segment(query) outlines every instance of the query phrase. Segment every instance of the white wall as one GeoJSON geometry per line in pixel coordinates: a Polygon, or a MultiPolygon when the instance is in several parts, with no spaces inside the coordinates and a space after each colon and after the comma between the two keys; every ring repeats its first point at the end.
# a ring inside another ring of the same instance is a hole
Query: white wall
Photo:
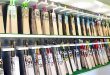
{"type": "Polygon", "coordinates": [[[108,66],[104,66],[100,68],[89,71],[78,75],[110,75],[110,65],[106,65],[108,66]]]}

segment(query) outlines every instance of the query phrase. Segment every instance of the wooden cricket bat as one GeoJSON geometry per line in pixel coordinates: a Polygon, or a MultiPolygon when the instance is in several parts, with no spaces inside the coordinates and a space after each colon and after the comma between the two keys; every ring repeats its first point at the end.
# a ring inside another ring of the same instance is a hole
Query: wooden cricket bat
{"type": "Polygon", "coordinates": [[[54,33],[53,29],[54,31],[52,20],[52,10],[50,10],[48,11],[49,15],[49,25],[50,31],[50,35],[53,35],[54,33]]]}
{"type": "Polygon", "coordinates": [[[3,63],[2,56],[2,52],[0,48],[0,75],[4,75],[3,63]]]}
{"type": "Polygon", "coordinates": [[[4,26],[3,17],[3,13],[2,9],[2,7],[3,9],[2,4],[0,4],[0,33],[5,33],[4,26]]]}
{"type": "Polygon", "coordinates": [[[68,53],[69,53],[69,57],[72,68],[73,71],[76,71],[77,69],[74,61],[73,54],[71,50],[69,50],[68,53]]]}
{"type": "Polygon", "coordinates": [[[76,35],[76,31],[75,24],[74,16],[73,15],[69,15],[68,19],[69,21],[69,25],[70,27],[69,28],[71,35],[76,35]]]}
{"type": "Polygon", "coordinates": [[[8,7],[7,15],[6,28],[6,33],[12,33],[17,34],[18,32],[17,18],[17,10],[16,6],[10,5],[8,7]]]}
{"type": "Polygon", "coordinates": [[[36,55],[37,61],[36,59],[37,63],[36,66],[37,64],[36,68],[38,68],[37,71],[37,73],[35,74],[40,75],[45,75],[43,64],[42,55],[41,56],[40,52],[38,48],[36,51],[36,55]]]}
{"type": "MultiPolygon", "coordinates": [[[[68,15],[64,15],[64,19],[66,19],[64,21],[66,22],[64,22],[66,30],[66,35],[70,35],[70,34],[69,30],[70,32],[69,28],[69,24],[68,15]]],[[[63,26],[64,26],[64,25],[63,24],[63,26]]]]}
{"type": "Polygon", "coordinates": [[[62,15],[61,14],[57,14],[56,18],[57,16],[57,20],[58,32],[59,35],[63,35],[63,31],[62,24],[62,15]]]}
{"type": "Polygon", "coordinates": [[[89,17],[87,17],[86,20],[86,31],[88,36],[91,36],[91,32],[90,25],[89,17]]]}
{"type": "MultiPolygon", "coordinates": [[[[100,63],[100,66],[103,62],[104,61],[100,59],[103,59],[101,57],[103,56],[100,55],[101,53],[102,52],[98,50],[100,50],[98,44],[97,44],[95,45],[94,45],[96,52],[96,57],[99,65],[100,63]]],[[[97,42],[98,41],[94,42],[97,43],[97,42]]]]}
{"type": "Polygon", "coordinates": [[[102,43],[101,47],[104,58],[105,59],[105,63],[109,62],[107,55],[106,50],[103,44],[102,43]]]}
{"type": "Polygon", "coordinates": [[[64,62],[63,58],[60,52],[59,48],[56,48],[56,50],[54,50],[56,61],[58,69],[58,74],[61,75],[66,75],[67,73],[67,72],[64,62]]]}
{"type": "Polygon", "coordinates": [[[96,66],[97,64],[98,66],[98,64],[95,54],[95,50],[94,52],[93,47],[91,50],[93,54],[93,58],[96,66]]]}
{"type": "Polygon", "coordinates": [[[3,54],[3,63],[4,75],[12,75],[11,72],[11,56],[9,51],[4,51],[3,54]]]}
{"type": "Polygon", "coordinates": [[[47,51],[47,56],[48,60],[51,73],[51,75],[57,75],[55,65],[53,60],[53,56],[50,50],[50,48],[48,48],[47,51]]]}
{"type": "Polygon", "coordinates": [[[41,48],[41,54],[42,52],[41,56],[42,54],[42,58],[44,62],[43,61],[44,67],[45,75],[51,75],[51,72],[48,60],[47,56],[48,58],[46,51],[46,49],[45,48],[41,48]]]}
{"type": "Polygon", "coordinates": [[[11,67],[12,73],[12,75],[20,75],[20,70],[19,63],[19,59],[16,55],[15,57],[12,57],[11,59],[11,63],[12,69],[11,67]]]}
{"type": "Polygon", "coordinates": [[[108,54],[108,58],[110,62],[110,44],[108,44],[107,49],[108,53],[107,51],[108,54]]]}
{"type": "Polygon", "coordinates": [[[101,23],[103,34],[103,36],[106,36],[105,30],[105,26],[106,22],[103,20],[102,19],[101,23]]]}
{"type": "Polygon", "coordinates": [[[34,70],[32,58],[30,55],[24,55],[25,64],[26,74],[27,75],[35,75],[34,70]]]}
{"type": "Polygon", "coordinates": [[[93,29],[93,36],[97,36],[95,25],[94,21],[92,19],[92,23],[93,27],[92,25],[93,29]]]}
{"type": "Polygon", "coordinates": [[[82,25],[83,35],[86,36],[86,32],[85,23],[84,16],[82,19],[82,25]]]}
{"type": "Polygon", "coordinates": [[[85,59],[84,46],[80,46],[81,58],[81,63],[83,68],[87,68],[86,64],[87,64],[86,60],[85,59]]]}
{"type": "Polygon", "coordinates": [[[0,75],[4,75],[3,64],[3,62],[1,58],[0,60],[0,75]]]}
{"type": "Polygon", "coordinates": [[[109,35],[110,37],[110,21],[108,22],[109,26],[108,29],[109,35]]]}
{"type": "Polygon", "coordinates": [[[22,28],[23,34],[30,34],[30,30],[29,21],[29,8],[28,7],[24,7],[23,9],[22,7],[22,28]]]}
{"type": "Polygon", "coordinates": [[[42,19],[41,17],[42,25],[43,34],[48,35],[50,35],[50,31],[49,20],[49,15],[48,11],[41,11],[42,19]]]}
{"type": "Polygon", "coordinates": [[[99,21],[99,25],[100,31],[100,36],[103,36],[103,32],[101,24],[101,21],[99,21]]]}
{"type": "Polygon", "coordinates": [[[90,48],[90,46],[87,46],[89,56],[92,67],[95,67],[95,61],[94,61],[92,52],[90,48]]]}
{"type": "Polygon", "coordinates": [[[32,26],[31,24],[32,28],[31,26],[32,30],[32,34],[43,34],[42,30],[41,21],[40,14],[40,10],[36,8],[37,9],[33,9],[32,14],[32,20],[31,18],[32,22],[32,26]]]}
{"type": "Polygon", "coordinates": [[[82,35],[81,31],[80,18],[79,16],[76,16],[76,29],[77,27],[76,31],[77,35],[82,35]]]}
{"type": "Polygon", "coordinates": [[[67,52],[65,50],[63,54],[64,56],[64,60],[69,74],[72,74],[72,70],[70,64],[67,52]]]}
{"type": "Polygon", "coordinates": [[[80,70],[82,69],[81,65],[80,54],[79,50],[76,48],[75,51],[75,55],[76,59],[77,69],[80,70]]]}
{"type": "Polygon", "coordinates": [[[105,61],[104,56],[100,47],[99,45],[99,54],[102,65],[106,64],[105,63],[105,61]]]}
{"type": "Polygon", "coordinates": [[[54,35],[58,35],[58,30],[56,17],[56,14],[53,9],[52,15],[52,19],[53,29],[54,35]]]}
{"type": "Polygon", "coordinates": [[[92,67],[91,59],[90,58],[89,53],[86,47],[84,51],[85,51],[85,58],[87,62],[88,68],[91,69],[92,67]]]}

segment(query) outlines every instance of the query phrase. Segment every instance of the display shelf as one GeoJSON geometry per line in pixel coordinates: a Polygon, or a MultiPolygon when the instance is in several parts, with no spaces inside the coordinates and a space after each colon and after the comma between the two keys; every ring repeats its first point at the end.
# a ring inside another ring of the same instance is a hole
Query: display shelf
{"type": "Polygon", "coordinates": [[[91,68],[93,69],[88,69],[82,68],[84,69],[76,71],[72,74],[74,75],[77,75],[83,73],[93,70],[100,68],[105,66],[110,65],[110,61],[104,65],[96,65],[98,66],[91,68]]]}
{"type": "Polygon", "coordinates": [[[109,36],[73,36],[69,35],[71,36],[67,35],[37,35],[23,34],[0,34],[0,38],[91,38],[89,39],[94,38],[110,38],[109,36]]]}

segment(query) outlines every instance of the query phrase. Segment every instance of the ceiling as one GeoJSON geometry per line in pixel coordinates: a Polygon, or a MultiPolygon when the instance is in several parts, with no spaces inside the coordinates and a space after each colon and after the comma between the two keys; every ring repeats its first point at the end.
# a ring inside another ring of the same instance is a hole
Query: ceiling
{"type": "MultiPolygon", "coordinates": [[[[105,14],[109,16],[110,16],[110,0],[49,0],[51,1],[58,2],[69,5],[83,9],[85,9],[93,12],[105,14]]],[[[30,0],[30,1],[35,3],[36,2],[39,0],[30,0]]],[[[19,2],[23,2],[25,0],[16,0],[19,2]]],[[[10,1],[8,0],[0,0],[1,1],[10,1]]]]}

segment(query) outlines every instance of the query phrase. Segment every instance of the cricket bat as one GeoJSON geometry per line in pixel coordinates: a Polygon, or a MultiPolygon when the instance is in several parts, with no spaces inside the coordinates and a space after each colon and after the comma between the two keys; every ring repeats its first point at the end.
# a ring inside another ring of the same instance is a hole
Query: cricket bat
{"type": "Polygon", "coordinates": [[[18,33],[18,29],[17,18],[17,9],[15,5],[8,5],[7,17],[6,26],[6,33],[12,33],[17,34],[18,33]]]}
{"type": "Polygon", "coordinates": [[[76,31],[77,35],[82,35],[81,31],[80,18],[79,16],[76,16],[76,20],[75,18],[76,24],[76,31]]]}
{"type": "Polygon", "coordinates": [[[51,70],[49,65],[48,58],[46,51],[46,49],[45,48],[41,48],[41,53],[43,61],[44,67],[45,75],[51,75],[51,70]]]}
{"type": "Polygon", "coordinates": [[[3,63],[2,56],[2,52],[0,48],[0,75],[4,75],[3,63]]]}
{"type": "Polygon", "coordinates": [[[4,51],[3,54],[3,63],[4,75],[12,75],[11,72],[11,53],[8,51],[4,51]]]}
{"type": "Polygon", "coordinates": [[[22,28],[23,34],[30,34],[30,30],[29,21],[29,8],[27,7],[22,7],[22,28]]]}
{"type": "Polygon", "coordinates": [[[57,74],[62,75],[66,75],[67,73],[66,67],[62,56],[61,53],[60,49],[59,51],[60,48],[56,48],[56,51],[54,51],[57,64],[58,70],[59,73],[57,74]]]}
{"type": "Polygon", "coordinates": [[[103,29],[102,31],[101,21],[98,21],[99,27],[100,32],[99,30],[100,33],[100,36],[103,36],[103,29]]]}
{"type": "Polygon", "coordinates": [[[100,47],[100,44],[98,49],[100,50],[98,50],[99,52],[100,59],[103,66],[105,63],[105,61],[104,56],[100,47]]]}
{"type": "Polygon", "coordinates": [[[2,9],[3,11],[2,7],[3,9],[2,4],[0,4],[0,20],[1,18],[0,23],[1,23],[0,26],[0,33],[5,33],[4,26],[3,17],[3,13],[2,9]]]}
{"type": "Polygon", "coordinates": [[[37,61],[36,59],[37,64],[36,68],[39,68],[36,70],[38,70],[36,74],[39,75],[45,75],[43,64],[42,55],[41,56],[40,52],[38,48],[36,51],[36,57],[37,61]]]}
{"type": "Polygon", "coordinates": [[[90,25],[90,21],[88,17],[86,19],[86,31],[88,36],[91,36],[91,32],[90,25]]]}
{"type": "Polygon", "coordinates": [[[90,46],[87,46],[89,56],[92,67],[95,67],[95,62],[93,58],[92,50],[91,50],[90,46]]]}
{"type": "Polygon", "coordinates": [[[87,63],[85,59],[84,46],[82,46],[84,45],[80,46],[81,58],[81,64],[83,68],[88,68],[87,65],[87,63]]]}
{"type": "Polygon", "coordinates": [[[19,58],[16,56],[15,56],[11,58],[11,64],[12,68],[11,66],[12,74],[13,75],[20,75],[20,71],[19,62],[19,58]]]}
{"type": "Polygon", "coordinates": [[[95,51],[92,49],[94,48],[91,49],[93,56],[93,60],[94,58],[95,65],[99,65],[98,64],[95,54],[95,51]]]}
{"type": "Polygon", "coordinates": [[[52,10],[47,11],[49,12],[49,22],[50,30],[50,34],[53,35],[54,33],[54,31],[52,19],[52,10]]]}
{"type": "Polygon", "coordinates": [[[63,31],[62,22],[62,15],[57,13],[57,17],[56,15],[57,20],[58,32],[59,35],[63,35],[63,31]]]}
{"type": "Polygon", "coordinates": [[[3,62],[1,58],[0,60],[0,75],[4,75],[3,64],[3,62]]]}
{"type": "Polygon", "coordinates": [[[85,20],[83,16],[82,21],[82,27],[83,35],[86,36],[86,31],[85,24],[85,20]]]}
{"type": "Polygon", "coordinates": [[[41,21],[40,14],[40,10],[36,8],[37,9],[33,9],[32,14],[32,20],[31,18],[32,22],[32,26],[31,24],[32,28],[31,26],[32,30],[32,34],[43,34],[42,30],[41,21]]]}
{"type": "Polygon", "coordinates": [[[102,43],[101,47],[104,58],[105,59],[105,63],[109,62],[107,55],[106,50],[103,44],[102,43]]]}
{"type": "Polygon", "coordinates": [[[52,15],[52,19],[53,29],[54,35],[58,35],[58,30],[56,17],[56,14],[53,9],[52,15]]]}
{"type": "Polygon", "coordinates": [[[69,22],[69,26],[70,34],[72,35],[76,35],[76,31],[75,24],[74,15],[69,15],[68,18],[69,22]]]}
{"type": "Polygon", "coordinates": [[[69,30],[70,32],[69,28],[69,24],[68,15],[64,15],[64,20],[65,18],[63,28],[65,24],[66,31],[66,35],[70,35],[70,34],[69,30]]]}
{"type": "Polygon", "coordinates": [[[25,66],[26,74],[27,75],[35,75],[34,70],[32,58],[30,55],[24,55],[25,66]]]}
{"type": "Polygon", "coordinates": [[[81,62],[80,52],[77,48],[77,47],[73,50],[75,51],[75,55],[76,59],[77,69],[80,70],[82,69],[81,62]]]}
{"type": "Polygon", "coordinates": [[[71,50],[69,50],[68,53],[69,53],[69,57],[72,68],[73,71],[76,71],[77,70],[76,65],[74,61],[73,54],[71,50]]]}
{"type": "MultiPolygon", "coordinates": [[[[110,44],[106,44],[105,47],[106,47],[106,51],[109,61],[110,59],[110,44]]],[[[109,42],[109,39],[104,39],[105,42],[109,42]]]]}
{"type": "Polygon", "coordinates": [[[51,73],[51,75],[57,75],[55,65],[53,60],[53,56],[50,50],[50,48],[47,48],[47,56],[48,60],[51,73]]]}
{"type": "Polygon", "coordinates": [[[65,52],[63,54],[65,63],[69,74],[72,74],[72,70],[70,64],[68,56],[67,51],[63,51],[65,52]]]}
{"type": "Polygon", "coordinates": [[[42,19],[41,17],[42,25],[43,34],[48,35],[50,35],[50,31],[49,20],[49,15],[48,11],[41,11],[42,19]]]}
{"type": "Polygon", "coordinates": [[[95,25],[94,21],[92,19],[91,25],[92,23],[93,35],[93,36],[97,36],[95,25]]]}
{"type": "Polygon", "coordinates": [[[88,68],[91,69],[92,68],[92,64],[90,58],[89,53],[87,49],[87,47],[86,45],[84,49],[86,49],[84,51],[85,55],[85,59],[87,63],[86,65],[88,65],[88,68]]]}
{"type": "Polygon", "coordinates": [[[36,62],[37,58],[36,55],[37,57],[36,53],[36,49],[29,49],[29,55],[33,56],[32,57],[33,62],[34,70],[35,75],[39,74],[38,73],[37,60],[36,62]]]}

